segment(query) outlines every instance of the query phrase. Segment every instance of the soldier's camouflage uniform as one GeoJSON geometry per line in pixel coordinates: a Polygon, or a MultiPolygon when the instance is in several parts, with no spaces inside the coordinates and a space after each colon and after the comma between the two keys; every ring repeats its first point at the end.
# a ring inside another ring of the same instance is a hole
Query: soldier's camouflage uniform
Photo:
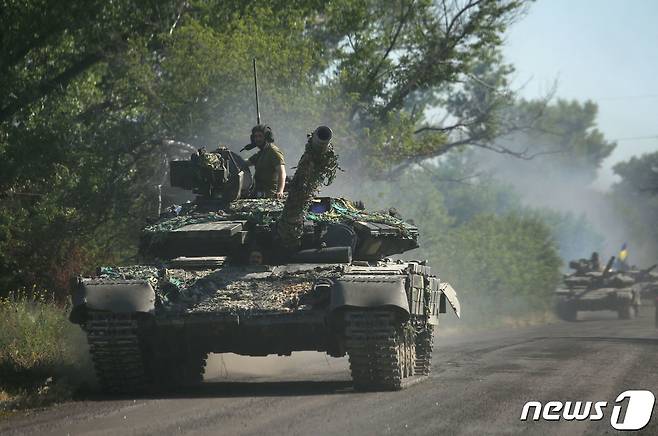
{"type": "Polygon", "coordinates": [[[249,163],[255,165],[255,173],[254,177],[255,183],[255,192],[259,197],[272,198],[276,197],[278,186],[278,174],[277,170],[280,165],[285,165],[284,157],[282,151],[274,144],[270,143],[248,159],[249,163]]]}

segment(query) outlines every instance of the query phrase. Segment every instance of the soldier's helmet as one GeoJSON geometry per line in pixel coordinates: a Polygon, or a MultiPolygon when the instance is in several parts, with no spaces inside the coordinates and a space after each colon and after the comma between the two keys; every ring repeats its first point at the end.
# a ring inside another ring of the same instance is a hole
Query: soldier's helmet
{"type": "Polygon", "coordinates": [[[254,135],[257,131],[263,133],[266,143],[274,143],[273,132],[270,126],[263,124],[258,124],[252,128],[250,139],[252,144],[254,143],[254,135]]]}

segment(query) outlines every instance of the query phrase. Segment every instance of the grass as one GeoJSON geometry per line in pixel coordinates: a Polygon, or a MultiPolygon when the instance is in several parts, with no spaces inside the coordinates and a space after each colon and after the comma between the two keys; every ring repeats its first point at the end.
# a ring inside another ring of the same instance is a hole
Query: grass
{"type": "Polygon", "coordinates": [[[93,377],[84,334],[79,327],[70,323],[67,318],[69,308],[57,304],[45,294],[31,294],[16,292],[5,298],[0,298],[0,417],[13,411],[44,406],[70,399],[74,392],[83,385],[90,383],[93,377]]]}

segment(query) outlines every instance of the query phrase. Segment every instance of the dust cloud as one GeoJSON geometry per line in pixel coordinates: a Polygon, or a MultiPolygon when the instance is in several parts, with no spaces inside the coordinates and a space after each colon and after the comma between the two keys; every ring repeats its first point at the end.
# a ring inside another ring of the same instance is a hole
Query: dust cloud
{"type": "Polygon", "coordinates": [[[599,245],[584,245],[580,247],[580,253],[573,253],[574,257],[588,257],[594,251],[598,251],[603,259],[616,255],[624,242],[628,243],[631,262],[640,266],[651,264],[653,249],[649,240],[633,238],[631,229],[625,213],[614,201],[610,192],[597,189],[594,185],[594,179],[572,168],[558,167],[549,156],[538,157],[528,161],[483,151],[477,153],[477,160],[481,168],[491,174],[495,179],[511,186],[521,197],[524,205],[536,208],[544,208],[563,213],[570,213],[575,216],[584,216],[590,225],[592,230],[603,237],[603,243],[599,245]]]}
{"type": "Polygon", "coordinates": [[[293,353],[289,356],[271,356],[259,357],[243,356],[231,353],[215,354],[209,354],[206,364],[204,379],[218,381],[224,380],[239,379],[243,377],[248,377],[252,380],[265,377],[282,379],[288,377],[311,376],[322,373],[333,372],[349,377],[349,365],[346,358],[334,358],[320,352],[304,351],[293,353]]]}

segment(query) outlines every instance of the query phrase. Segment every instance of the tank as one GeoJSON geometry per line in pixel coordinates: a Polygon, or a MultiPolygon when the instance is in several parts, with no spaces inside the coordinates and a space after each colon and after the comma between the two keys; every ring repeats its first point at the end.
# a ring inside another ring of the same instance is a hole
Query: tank
{"type": "Polygon", "coordinates": [[[635,288],[639,290],[642,299],[650,305],[654,306],[655,325],[658,329],[658,272],[655,271],[658,266],[658,263],[642,270],[632,267],[625,273],[634,279],[635,283],[635,288]]]}
{"type": "Polygon", "coordinates": [[[323,125],[310,134],[303,153],[284,199],[250,198],[252,178],[243,158],[224,147],[208,153],[201,149],[188,160],[170,162],[171,185],[194,191],[197,200],[170,208],[142,232],[139,264],[99,268],[95,277],[79,277],[73,291],[73,308],[69,318],[86,332],[95,369],[103,391],[125,394],[174,388],[201,382],[207,354],[230,352],[247,356],[288,355],[296,351],[319,351],[334,357],[349,356],[351,374],[356,390],[396,390],[430,373],[433,341],[440,315],[449,311],[460,316],[460,303],[453,288],[433,273],[425,261],[390,259],[418,246],[418,229],[394,213],[366,211],[362,204],[345,199],[315,196],[321,184],[332,181],[337,165],[331,142],[332,131],[323,125]]]}
{"type": "Polygon", "coordinates": [[[599,311],[606,310],[617,311],[619,319],[631,319],[636,316],[641,305],[641,291],[636,278],[624,272],[614,271],[612,267],[615,257],[613,256],[602,270],[598,268],[597,263],[587,259],[581,259],[577,261],[571,261],[569,265],[576,272],[564,276],[562,287],[556,290],[556,299],[555,310],[558,317],[566,321],[576,321],[578,311],[599,311]]]}
{"type": "Polygon", "coordinates": [[[635,286],[640,292],[642,298],[648,300],[653,300],[654,296],[658,294],[658,274],[655,270],[658,265],[657,263],[645,269],[638,269],[637,267],[633,267],[624,272],[628,276],[634,280],[635,286]]]}

